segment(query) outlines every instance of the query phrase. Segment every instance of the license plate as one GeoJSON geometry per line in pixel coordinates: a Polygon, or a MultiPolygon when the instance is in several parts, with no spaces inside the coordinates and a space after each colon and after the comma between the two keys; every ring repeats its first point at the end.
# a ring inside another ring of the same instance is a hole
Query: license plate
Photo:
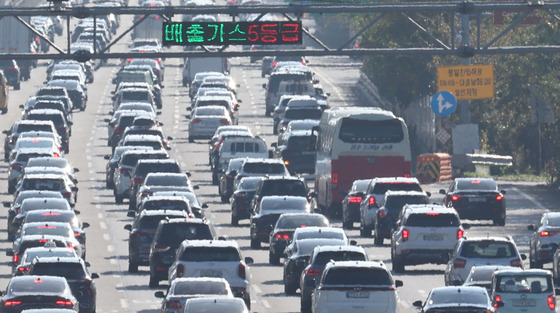
{"type": "Polygon", "coordinates": [[[518,300],[513,300],[513,304],[514,306],[523,307],[532,307],[536,306],[536,300],[534,299],[516,299],[518,300]]]}
{"type": "Polygon", "coordinates": [[[428,234],[423,236],[424,240],[429,241],[442,241],[444,238],[445,237],[441,234],[428,234]]]}
{"type": "Polygon", "coordinates": [[[486,198],[482,197],[476,197],[472,198],[469,198],[469,202],[473,202],[477,203],[486,202],[486,198]]]}
{"type": "Polygon", "coordinates": [[[201,277],[222,277],[222,271],[218,270],[205,270],[201,271],[201,277]]]}
{"type": "Polygon", "coordinates": [[[370,297],[370,293],[367,291],[350,291],[348,292],[347,293],[347,298],[368,298],[370,297]]]}

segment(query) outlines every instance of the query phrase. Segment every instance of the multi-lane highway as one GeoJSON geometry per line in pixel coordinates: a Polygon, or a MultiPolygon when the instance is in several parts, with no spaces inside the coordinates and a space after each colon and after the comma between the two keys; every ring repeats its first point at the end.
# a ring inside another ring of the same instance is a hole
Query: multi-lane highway
{"type": "MultiPolygon", "coordinates": [[[[89,86],[89,101],[85,112],[75,112],[70,154],[66,156],[79,171],[79,198],[75,209],[81,211],[80,219],[91,224],[87,231],[87,261],[91,264],[90,271],[101,275],[97,282],[97,312],[131,312],[150,313],[159,311],[161,300],[154,297],[154,291],[166,289],[164,283],[157,289],[148,288],[148,267],[140,267],[139,273],[127,273],[128,233],[123,227],[132,220],[126,216],[128,204],[116,205],[111,190],[105,188],[105,156],[111,153],[107,145],[106,119],[111,108],[111,92],[114,88],[111,79],[118,69],[120,60],[111,60],[95,72],[95,82],[89,86]]],[[[191,182],[200,187],[197,191],[202,201],[210,205],[205,215],[213,221],[221,234],[238,242],[244,255],[254,258],[255,262],[251,267],[252,312],[299,312],[299,296],[286,296],[283,291],[282,278],[282,266],[269,266],[267,245],[261,251],[249,248],[249,231],[247,221],[241,221],[237,228],[230,225],[230,205],[221,203],[217,193],[217,186],[211,185],[206,142],[188,143],[186,108],[190,105],[187,88],[181,86],[182,59],[166,59],[163,108],[160,120],[167,135],[173,137],[171,155],[179,161],[183,169],[192,172],[191,182]]],[[[496,227],[483,223],[477,223],[467,232],[467,236],[512,235],[522,252],[528,254],[528,240],[531,233],[525,229],[528,223],[536,223],[543,211],[556,209],[554,200],[544,187],[532,182],[502,182],[501,188],[506,190],[508,214],[505,227],[496,227]]],[[[267,81],[260,74],[260,63],[250,64],[248,58],[231,59],[231,74],[239,84],[238,97],[242,99],[239,123],[248,126],[270,144],[277,139],[272,134],[272,119],[264,117],[264,89],[260,86],[267,81]]],[[[345,57],[310,58],[310,65],[326,91],[331,94],[329,101],[331,106],[362,105],[361,101],[352,91],[358,79],[360,64],[345,57]]],[[[416,311],[411,304],[416,300],[423,300],[431,288],[443,285],[443,265],[407,266],[407,273],[394,275],[405,282],[400,289],[401,298],[412,312],[416,311]]],[[[40,62],[39,67],[33,70],[31,80],[23,83],[20,91],[10,90],[10,112],[0,117],[2,128],[7,129],[21,115],[17,105],[22,104],[44,83],[46,63],[40,62]]],[[[383,247],[373,246],[373,238],[360,238],[357,228],[346,233],[365,248],[372,259],[382,260],[390,266],[390,248],[387,241],[383,247]]],[[[2,253],[0,257],[0,289],[4,289],[11,275],[10,258],[2,253]]],[[[7,211],[0,215],[0,248],[3,252],[10,248],[5,229],[7,211]]],[[[424,185],[433,195],[433,201],[442,202],[437,190],[448,187],[446,183],[424,185]]],[[[13,198],[7,192],[7,182],[4,178],[0,182],[0,200],[9,201],[13,198]]],[[[0,177],[7,177],[7,165],[0,167],[0,177]]],[[[115,48],[126,52],[126,40],[115,48]]],[[[335,225],[340,226],[342,221],[334,221],[335,225]]]]}

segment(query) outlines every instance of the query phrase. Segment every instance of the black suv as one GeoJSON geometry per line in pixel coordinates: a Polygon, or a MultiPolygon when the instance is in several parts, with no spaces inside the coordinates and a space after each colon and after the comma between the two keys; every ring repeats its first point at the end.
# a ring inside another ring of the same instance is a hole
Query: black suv
{"type": "Polygon", "coordinates": [[[128,244],[129,248],[128,267],[129,272],[134,273],[138,271],[138,265],[149,265],[149,249],[160,221],[165,219],[178,218],[186,218],[187,214],[183,211],[171,210],[153,210],[151,211],[143,211],[136,217],[133,224],[126,224],[123,228],[129,231],[129,237],[128,244]]]}
{"type": "Polygon", "coordinates": [[[206,219],[185,218],[180,219],[172,219],[160,221],[153,240],[151,244],[149,256],[150,272],[149,286],[153,288],[159,284],[159,281],[168,279],[168,269],[173,263],[176,251],[181,244],[183,240],[189,239],[193,240],[206,239],[211,240],[216,238],[214,228],[206,219]]]}
{"type": "Polygon", "coordinates": [[[285,145],[277,146],[276,142],[271,145],[276,148],[272,152],[274,157],[281,158],[289,171],[293,175],[299,173],[305,173],[314,174],[315,170],[316,156],[316,151],[313,136],[312,131],[306,130],[299,130],[286,133],[284,136],[285,145]]]}
{"type": "Polygon", "coordinates": [[[86,263],[80,257],[43,257],[34,259],[30,267],[28,275],[43,276],[60,276],[65,278],[72,291],[72,294],[78,299],[80,312],[85,312],[94,313],[96,310],[96,288],[93,279],[100,277],[95,273],[89,274],[86,268],[86,263]]]}
{"type": "Polygon", "coordinates": [[[264,177],[257,186],[251,207],[254,211],[263,197],[268,196],[291,196],[306,197],[310,203],[312,195],[303,179],[298,177],[284,176],[274,176],[270,177],[264,177]]]}

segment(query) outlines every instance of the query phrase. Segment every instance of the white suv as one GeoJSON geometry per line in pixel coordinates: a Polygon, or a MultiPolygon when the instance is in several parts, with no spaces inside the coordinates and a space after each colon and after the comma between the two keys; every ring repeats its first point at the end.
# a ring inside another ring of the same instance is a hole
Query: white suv
{"type": "Polygon", "coordinates": [[[168,274],[169,284],[177,277],[222,277],[228,282],[234,295],[244,299],[247,306],[250,308],[250,275],[246,264],[253,264],[253,259],[249,257],[242,261],[239,247],[235,241],[215,240],[184,240],[178,250],[174,262],[169,269],[168,274]]]}
{"type": "Polygon", "coordinates": [[[313,313],[347,312],[360,313],[379,312],[377,313],[390,312],[399,312],[402,310],[398,292],[395,288],[403,285],[402,281],[393,281],[393,277],[382,261],[341,261],[339,262],[331,262],[327,264],[319,283],[312,296],[312,303],[313,313]]]}
{"type": "Polygon", "coordinates": [[[482,237],[464,238],[459,240],[452,252],[444,273],[444,280],[446,285],[461,285],[468,275],[471,269],[474,265],[502,265],[523,268],[523,261],[528,257],[524,254],[520,254],[514,241],[511,236],[503,237],[495,237],[490,236],[486,237],[482,237]]]}
{"type": "Polygon", "coordinates": [[[421,192],[423,191],[418,180],[416,178],[396,177],[384,177],[382,178],[376,178],[372,179],[367,189],[360,205],[360,236],[365,237],[370,237],[374,224],[376,215],[386,192],[389,190],[402,191],[416,191],[421,192]]]}
{"type": "Polygon", "coordinates": [[[418,204],[416,205],[405,205],[402,210],[396,223],[396,230],[392,232],[391,245],[391,254],[393,270],[396,272],[404,272],[406,265],[412,265],[429,263],[444,264],[448,261],[449,254],[452,250],[459,239],[463,237],[464,231],[457,213],[454,208],[447,208],[440,205],[433,204],[429,205],[418,204]]]}
{"type": "Polygon", "coordinates": [[[492,282],[492,286],[491,299],[494,307],[497,308],[496,312],[520,313],[525,312],[555,312],[556,306],[556,296],[551,272],[547,270],[533,269],[505,269],[494,272],[492,282]]]}

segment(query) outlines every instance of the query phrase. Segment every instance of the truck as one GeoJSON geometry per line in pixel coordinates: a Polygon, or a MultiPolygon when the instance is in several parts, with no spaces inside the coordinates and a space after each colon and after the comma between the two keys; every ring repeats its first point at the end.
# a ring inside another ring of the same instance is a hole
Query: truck
{"type": "Polygon", "coordinates": [[[226,74],[230,73],[229,72],[229,63],[228,58],[224,57],[194,57],[190,58],[185,58],[185,61],[182,74],[182,80],[183,86],[190,85],[195,75],[200,72],[218,72],[226,74]]]}
{"type": "Polygon", "coordinates": [[[136,15],[134,18],[134,22],[138,22],[140,19],[145,18],[145,20],[136,26],[132,31],[131,36],[133,40],[137,39],[146,38],[162,38],[163,18],[158,15],[150,15],[145,17],[142,15],[136,15]]]}
{"type": "MultiPolygon", "coordinates": [[[[6,16],[0,19],[0,29],[2,30],[0,33],[0,54],[32,53],[36,52],[36,48],[33,44],[33,34],[27,27],[12,16],[6,16]]],[[[16,60],[21,72],[21,77],[25,80],[30,79],[30,72],[32,61],[28,60],[16,60]]],[[[28,23],[30,23],[30,16],[21,16],[22,19],[28,23]]]]}

